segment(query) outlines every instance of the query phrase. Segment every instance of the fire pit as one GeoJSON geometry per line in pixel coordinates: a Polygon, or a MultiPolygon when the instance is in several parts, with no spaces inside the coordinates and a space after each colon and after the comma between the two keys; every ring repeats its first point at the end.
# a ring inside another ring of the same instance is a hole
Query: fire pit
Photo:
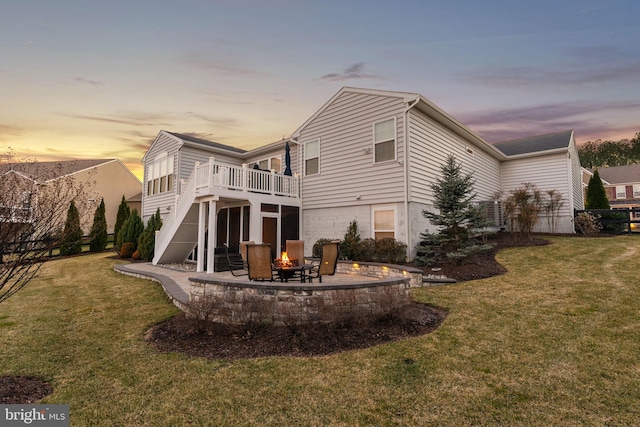
{"type": "Polygon", "coordinates": [[[282,252],[281,257],[274,260],[273,265],[273,269],[277,272],[279,277],[281,281],[287,282],[294,277],[299,276],[301,282],[305,282],[305,273],[304,266],[298,266],[298,259],[289,259],[286,252],[282,252]]]}
{"type": "Polygon", "coordinates": [[[284,268],[297,267],[298,265],[298,260],[296,259],[289,259],[287,253],[288,252],[282,252],[281,257],[282,258],[276,258],[274,261],[274,268],[284,268]]]}

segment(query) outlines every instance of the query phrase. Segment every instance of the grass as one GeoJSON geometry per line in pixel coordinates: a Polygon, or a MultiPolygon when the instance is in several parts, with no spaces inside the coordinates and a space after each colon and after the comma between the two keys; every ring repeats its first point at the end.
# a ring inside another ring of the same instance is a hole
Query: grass
{"type": "Polygon", "coordinates": [[[553,238],[552,246],[508,249],[499,253],[498,260],[510,270],[505,276],[442,287],[416,289],[414,298],[450,309],[443,326],[430,335],[358,351],[317,358],[272,358],[232,361],[212,361],[175,354],[160,354],[145,344],[143,336],[147,327],[177,313],[156,283],[115,274],[111,268],[117,261],[108,253],[47,262],[40,277],[0,306],[0,375],[36,375],[51,382],[56,391],[43,402],[71,404],[71,425],[230,425],[335,425],[441,425],[637,425],[640,421],[640,241],[636,235],[611,238],[553,238]]]}

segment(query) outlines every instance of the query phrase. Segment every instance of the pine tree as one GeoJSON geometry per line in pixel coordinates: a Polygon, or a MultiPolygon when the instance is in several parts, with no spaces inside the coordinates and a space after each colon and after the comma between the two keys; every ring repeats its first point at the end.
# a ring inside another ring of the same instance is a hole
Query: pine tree
{"type": "Polygon", "coordinates": [[[130,215],[130,209],[126,202],[124,195],[123,194],[122,199],[117,211],[116,222],[114,226],[114,249],[118,252],[120,251],[120,247],[122,243],[118,241],[118,236],[121,229],[123,225],[130,215]]]}
{"type": "Polygon", "coordinates": [[[134,251],[137,246],[138,239],[140,235],[144,230],[144,225],[136,209],[134,209],[129,216],[122,226],[122,227],[118,234],[117,239],[119,243],[120,247],[126,243],[132,243],[134,247],[134,251]]]}
{"type": "Polygon", "coordinates": [[[340,252],[343,257],[349,260],[359,260],[359,246],[361,239],[358,228],[357,221],[353,220],[350,224],[345,235],[343,240],[340,244],[340,252]]]}
{"type": "Polygon", "coordinates": [[[586,196],[585,209],[610,209],[610,205],[608,200],[606,196],[606,192],[600,177],[597,168],[591,178],[590,178],[587,189],[586,196]]]}
{"type": "Polygon", "coordinates": [[[80,226],[80,220],[79,213],[72,199],[68,210],[60,245],[60,255],[64,256],[69,255],[77,254],[82,252],[82,242],[83,232],[80,226]]]}
{"type": "Polygon", "coordinates": [[[492,245],[478,243],[472,237],[471,233],[484,228],[489,225],[481,210],[474,201],[476,195],[473,191],[474,182],[471,174],[462,175],[462,164],[457,164],[454,155],[449,155],[445,163],[441,168],[442,178],[438,178],[432,187],[436,212],[423,211],[423,215],[435,226],[440,227],[439,232],[434,234],[427,232],[421,234],[423,241],[419,244],[416,262],[427,264],[431,263],[444,254],[450,259],[461,260],[474,253],[491,249],[492,245]],[[441,254],[437,248],[441,248],[441,254]]]}
{"type": "Polygon", "coordinates": [[[104,251],[107,245],[108,237],[107,231],[106,212],[104,201],[102,198],[100,205],[96,209],[94,216],[93,224],[90,233],[90,252],[99,252],[104,251]]]}
{"type": "Polygon", "coordinates": [[[159,208],[152,217],[150,217],[144,230],[138,239],[138,249],[141,259],[148,261],[152,260],[154,255],[156,231],[160,229],[162,225],[162,221],[159,208]]]}

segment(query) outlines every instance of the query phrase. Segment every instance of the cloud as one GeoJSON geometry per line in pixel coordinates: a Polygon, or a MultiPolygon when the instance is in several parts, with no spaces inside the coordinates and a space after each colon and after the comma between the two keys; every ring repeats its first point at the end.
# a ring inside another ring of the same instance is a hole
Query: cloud
{"type": "Polygon", "coordinates": [[[10,139],[19,137],[23,135],[23,129],[10,125],[6,125],[0,124],[0,141],[6,141],[10,139]]]}
{"type": "Polygon", "coordinates": [[[149,115],[133,113],[129,115],[116,116],[96,116],[76,114],[60,114],[66,117],[76,118],[76,119],[116,124],[138,126],[171,126],[171,124],[166,122],[167,117],[162,115],[149,115]]]}
{"type": "Polygon", "coordinates": [[[203,114],[192,112],[187,112],[186,115],[195,119],[197,119],[220,128],[230,129],[233,128],[237,128],[242,125],[237,119],[221,117],[210,117],[203,114]]]}
{"type": "Polygon", "coordinates": [[[76,77],[71,79],[76,82],[77,82],[94,86],[101,86],[105,83],[98,81],[86,79],[82,77],[76,77]]]}
{"type": "Polygon", "coordinates": [[[457,119],[473,130],[489,142],[497,142],[529,136],[573,129],[582,137],[590,139],[607,138],[611,135],[619,135],[628,131],[630,138],[640,129],[635,130],[631,127],[620,128],[620,126],[607,121],[607,117],[613,117],[622,113],[640,110],[640,101],[620,101],[616,102],[572,102],[531,106],[458,115],[457,119]]]}
{"type": "Polygon", "coordinates": [[[484,85],[519,87],[544,86],[561,87],[617,82],[632,82],[640,84],[640,60],[635,54],[627,53],[615,47],[607,46],[590,46],[586,47],[571,48],[564,51],[564,61],[545,66],[494,67],[481,70],[474,70],[472,74],[463,75],[464,80],[484,85]]]}
{"type": "Polygon", "coordinates": [[[361,62],[353,64],[348,67],[340,73],[332,73],[326,74],[320,77],[319,80],[324,81],[334,82],[339,81],[343,81],[355,79],[377,79],[381,77],[369,74],[364,73],[365,63],[361,62]]]}

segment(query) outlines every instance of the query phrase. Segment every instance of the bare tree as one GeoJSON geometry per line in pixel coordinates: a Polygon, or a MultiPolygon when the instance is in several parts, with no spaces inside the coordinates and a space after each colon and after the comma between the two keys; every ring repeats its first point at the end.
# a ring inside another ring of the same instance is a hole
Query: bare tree
{"type": "Polygon", "coordinates": [[[13,155],[7,154],[0,163],[0,303],[5,301],[29,283],[39,272],[43,262],[47,260],[52,250],[57,244],[65,219],[67,210],[71,200],[83,201],[88,199],[85,195],[85,186],[90,183],[78,182],[66,172],[63,163],[55,163],[47,162],[46,167],[34,161],[13,162],[13,155]]]}

